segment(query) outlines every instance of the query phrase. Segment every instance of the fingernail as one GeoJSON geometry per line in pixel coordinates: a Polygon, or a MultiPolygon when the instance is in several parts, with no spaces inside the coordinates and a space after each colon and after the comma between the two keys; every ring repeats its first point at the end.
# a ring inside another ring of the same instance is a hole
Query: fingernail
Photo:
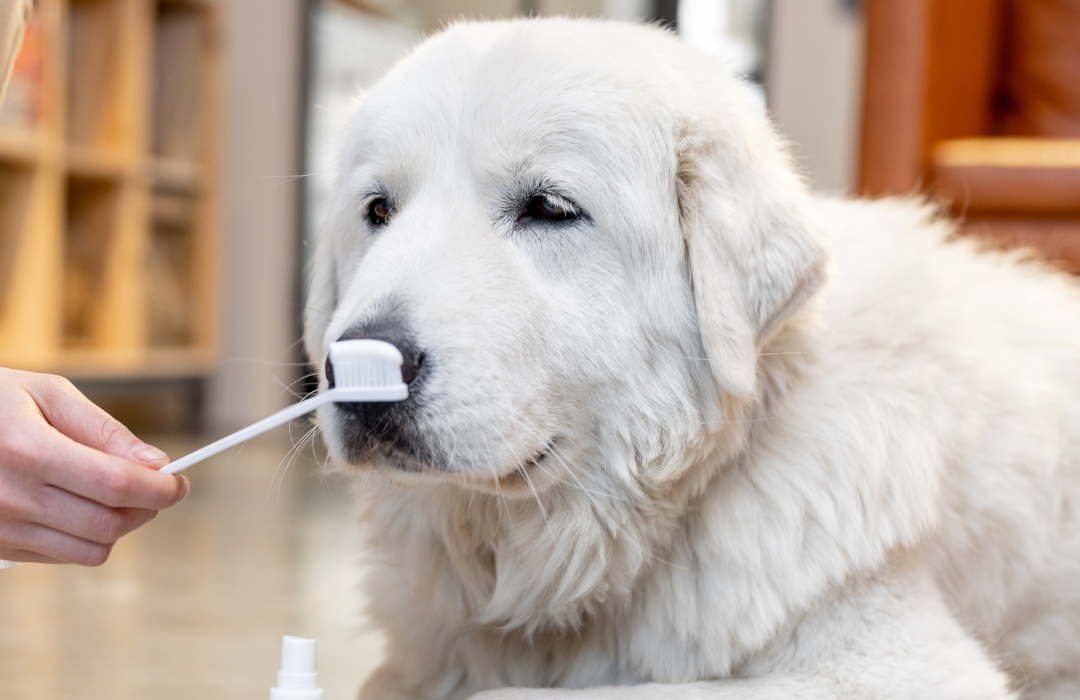
{"type": "Polygon", "coordinates": [[[138,460],[145,463],[153,463],[168,459],[168,455],[161,450],[150,445],[145,444],[132,451],[132,455],[138,460]]]}
{"type": "Polygon", "coordinates": [[[181,495],[179,499],[181,501],[185,499],[189,492],[190,488],[190,484],[189,480],[185,477],[181,475],[177,475],[182,482],[181,489],[181,495]]]}

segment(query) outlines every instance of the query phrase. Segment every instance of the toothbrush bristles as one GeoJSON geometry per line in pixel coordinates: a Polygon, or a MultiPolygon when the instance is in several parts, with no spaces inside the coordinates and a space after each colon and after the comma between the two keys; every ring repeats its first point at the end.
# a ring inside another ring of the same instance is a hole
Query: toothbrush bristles
{"type": "MultiPolygon", "coordinates": [[[[401,354],[392,344],[377,339],[354,339],[334,342],[331,346],[329,354],[334,373],[334,387],[342,389],[394,389],[394,394],[400,393],[399,388],[403,387],[401,368],[403,361],[401,354]]],[[[402,400],[400,399],[374,399],[378,400],[402,400]]]]}
{"type": "Polygon", "coordinates": [[[355,387],[373,387],[394,385],[401,382],[399,370],[388,363],[371,361],[354,361],[344,363],[339,373],[335,367],[335,374],[339,374],[338,386],[355,387]]]}

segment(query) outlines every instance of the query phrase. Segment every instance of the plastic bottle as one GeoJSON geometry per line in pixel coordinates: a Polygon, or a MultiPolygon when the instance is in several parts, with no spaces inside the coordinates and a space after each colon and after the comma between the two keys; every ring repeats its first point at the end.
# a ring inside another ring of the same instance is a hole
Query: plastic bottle
{"type": "Polygon", "coordinates": [[[277,685],[270,690],[270,700],[323,700],[323,690],[318,687],[317,674],[315,670],[315,652],[316,640],[284,635],[282,642],[282,656],[280,669],[277,675],[277,685]]]}

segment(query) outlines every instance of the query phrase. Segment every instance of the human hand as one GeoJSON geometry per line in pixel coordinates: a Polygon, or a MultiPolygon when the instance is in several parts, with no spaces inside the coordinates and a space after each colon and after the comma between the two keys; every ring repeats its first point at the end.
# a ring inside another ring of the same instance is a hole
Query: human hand
{"type": "Polygon", "coordinates": [[[60,377],[0,368],[0,559],[28,562],[67,563],[95,566],[105,563],[116,540],[154,518],[158,511],[185,498],[190,485],[184,476],[160,474],[157,470],[169,462],[166,454],[144,443],[60,377]]]}

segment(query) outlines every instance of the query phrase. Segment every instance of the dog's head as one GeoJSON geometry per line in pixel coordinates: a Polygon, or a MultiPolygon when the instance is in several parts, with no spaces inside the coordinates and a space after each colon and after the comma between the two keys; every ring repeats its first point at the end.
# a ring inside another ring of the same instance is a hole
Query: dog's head
{"type": "Polygon", "coordinates": [[[319,420],[333,455],[340,463],[375,468],[396,482],[534,499],[563,487],[607,494],[622,489],[644,494],[706,456],[713,437],[733,429],[721,424],[727,404],[751,405],[759,391],[759,351],[822,281],[822,248],[810,221],[806,195],[773,131],[738,81],[713,62],[657,28],[587,21],[539,20],[455,25],[424,44],[366,95],[347,138],[336,196],[315,260],[305,335],[310,357],[322,365],[330,341],[366,336],[388,340],[402,350],[411,395],[404,403],[337,405],[321,409],[319,420]]]}

